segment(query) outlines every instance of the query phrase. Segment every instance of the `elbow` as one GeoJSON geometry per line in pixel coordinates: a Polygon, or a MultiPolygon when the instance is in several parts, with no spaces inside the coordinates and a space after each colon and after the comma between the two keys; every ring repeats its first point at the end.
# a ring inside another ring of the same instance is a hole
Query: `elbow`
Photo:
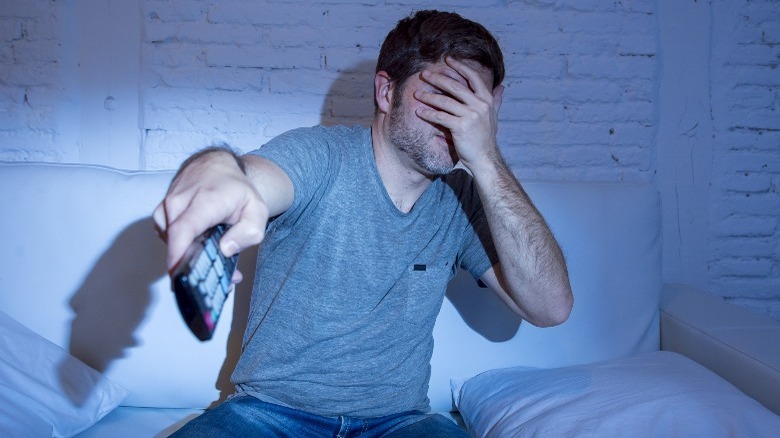
{"type": "Polygon", "coordinates": [[[534,325],[541,328],[554,327],[565,323],[568,319],[573,308],[573,295],[568,285],[560,289],[563,289],[554,295],[558,298],[551,301],[546,307],[545,311],[529,322],[534,325]]]}
{"type": "Polygon", "coordinates": [[[552,327],[560,325],[567,321],[573,308],[573,296],[570,291],[562,298],[559,301],[555,307],[549,312],[549,316],[544,327],[552,327]]]}

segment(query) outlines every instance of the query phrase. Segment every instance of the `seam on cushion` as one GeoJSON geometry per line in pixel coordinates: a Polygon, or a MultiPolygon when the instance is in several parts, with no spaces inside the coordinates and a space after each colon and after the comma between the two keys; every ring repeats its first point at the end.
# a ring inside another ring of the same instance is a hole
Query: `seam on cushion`
{"type": "MultiPolygon", "coordinates": [[[[751,359],[758,363],[759,363],[772,370],[780,373],[780,370],[760,359],[742,350],[738,349],[730,344],[726,343],[720,339],[715,337],[706,331],[692,325],[669,313],[665,310],[661,310],[662,314],[691,329],[724,346],[733,351],[751,359]]],[[[661,336],[662,340],[663,336],[661,336]]]]}

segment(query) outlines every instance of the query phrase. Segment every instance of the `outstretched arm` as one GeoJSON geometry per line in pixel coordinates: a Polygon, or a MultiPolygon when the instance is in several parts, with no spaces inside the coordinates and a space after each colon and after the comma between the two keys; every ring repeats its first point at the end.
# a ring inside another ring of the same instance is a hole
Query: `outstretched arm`
{"type": "Polygon", "coordinates": [[[163,238],[168,244],[167,266],[170,271],[177,265],[190,243],[201,233],[220,222],[233,225],[220,241],[220,247],[225,256],[230,256],[245,248],[256,244],[262,241],[268,219],[282,213],[291,205],[293,197],[293,186],[286,174],[277,166],[268,160],[252,155],[239,156],[225,148],[208,148],[190,157],[183,165],[173,180],[165,197],[154,211],[153,218],[163,238]]]}
{"type": "Polygon", "coordinates": [[[417,110],[418,117],[450,129],[456,151],[461,161],[473,175],[500,261],[484,275],[483,279],[514,311],[534,325],[551,326],[564,322],[571,311],[573,300],[564,258],[560,249],[548,226],[506,164],[498,148],[496,138],[498,109],[501,102],[503,86],[490,87],[492,80],[485,68],[473,62],[462,62],[448,57],[447,64],[461,76],[457,79],[440,73],[422,71],[422,78],[442,93],[419,91],[414,96],[428,106],[417,110]]]}

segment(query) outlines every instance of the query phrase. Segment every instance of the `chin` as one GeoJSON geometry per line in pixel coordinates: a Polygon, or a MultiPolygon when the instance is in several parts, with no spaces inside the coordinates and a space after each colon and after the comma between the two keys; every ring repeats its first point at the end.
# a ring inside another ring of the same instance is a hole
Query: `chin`
{"type": "Polygon", "coordinates": [[[445,175],[451,172],[455,167],[455,162],[450,161],[447,163],[442,162],[432,163],[420,163],[422,168],[431,176],[441,175],[445,175]]]}

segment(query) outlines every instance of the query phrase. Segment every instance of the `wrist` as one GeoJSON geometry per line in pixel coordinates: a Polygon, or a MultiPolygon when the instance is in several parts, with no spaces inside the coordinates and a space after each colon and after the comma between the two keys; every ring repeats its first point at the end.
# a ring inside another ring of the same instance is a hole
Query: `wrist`
{"type": "Polygon", "coordinates": [[[218,155],[222,157],[226,157],[229,161],[234,163],[245,176],[247,173],[245,163],[239,154],[229,146],[211,146],[200,150],[192,155],[183,162],[174,178],[175,181],[183,171],[195,163],[205,160],[213,158],[218,155]]]}
{"type": "Polygon", "coordinates": [[[477,159],[467,160],[462,160],[462,164],[466,167],[475,178],[488,175],[493,174],[504,169],[508,169],[508,166],[498,148],[493,148],[492,150],[486,151],[475,158],[477,159]]]}

